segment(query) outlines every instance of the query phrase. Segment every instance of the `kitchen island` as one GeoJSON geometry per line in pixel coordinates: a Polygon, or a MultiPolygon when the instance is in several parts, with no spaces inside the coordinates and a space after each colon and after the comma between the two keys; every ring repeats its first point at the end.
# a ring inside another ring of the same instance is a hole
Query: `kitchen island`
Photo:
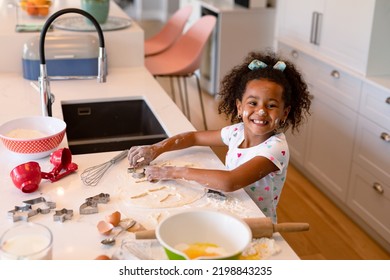
{"type": "MultiPolygon", "coordinates": [[[[15,224],[24,221],[14,221],[8,213],[17,206],[22,206],[24,201],[42,197],[47,201],[56,203],[55,208],[46,214],[40,213],[28,218],[28,221],[44,224],[50,228],[53,234],[53,259],[62,260],[90,260],[102,254],[111,256],[117,253],[121,245],[121,240],[131,239],[132,235],[123,233],[118,238],[116,245],[112,247],[103,245],[99,242],[106,237],[98,232],[97,223],[115,211],[121,212],[123,218],[133,218],[146,229],[154,229],[161,220],[175,212],[191,209],[211,209],[228,212],[241,218],[254,217],[265,217],[243,190],[227,194],[229,203],[213,200],[204,195],[200,199],[180,207],[162,208],[143,208],[129,205],[130,198],[125,192],[135,183],[128,171],[128,160],[123,160],[113,165],[95,187],[84,185],[80,177],[81,172],[87,168],[108,161],[120,152],[113,152],[73,155],[71,160],[78,165],[78,171],[53,183],[48,180],[42,180],[37,191],[29,194],[23,193],[13,185],[9,172],[18,165],[30,161],[9,152],[1,142],[0,147],[0,184],[2,191],[0,202],[0,234],[15,224]],[[109,195],[109,202],[99,203],[97,213],[87,215],[80,213],[80,207],[88,198],[101,195],[109,195]],[[70,220],[54,221],[54,211],[64,209],[73,210],[73,215],[70,220]]],[[[51,81],[51,90],[55,97],[53,108],[53,117],[63,119],[61,104],[81,102],[142,99],[147,103],[168,136],[195,129],[150,73],[142,65],[125,67],[109,64],[107,83],[98,83],[94,80],[51,81]]],[[[0,71],[0,100],[2,108],[0,112],[0,124],[20,117],[41,115],[40,95],[36,88],[37,82],[23,79],[20,68],[13,71],[0,71]]],[[[173,161],[190,162],[195,165],[207,168],[223,169],[224,165],[209,147],[194,147],[189,149],[163,154],[155,160],[162,161],[173,161]]],[[[272,256],[271,259],[299,259],[296,254],[279,234],[273,235],[280,252],[272,256]]],[[[166,258],[157,241],[148,244],[153,248],[151,257],[157,259],[166,258]]],[[[40,165],[42,171],[47,172],[53,168],[48,157],[36,160],[40,165]]],[[[106,37],[108,46],[111,40],[118,40],[123,34],[119,32],[106,37]]],[[[143,53],[143,44],[139,43],[133,51],[137,54],[143,53]]],[[[58,148],[69,147],[66,136],[58,148]]],[[[134,38],[138,41],[140,32],[137,26],[134,38]]],[[[136,64],[143,61],[143,57],[136,57],[136,64]]],[[[20,56],[14,56],[15,63],[19,62],[20,56]]],[[[115,52],[115,48],[109,52],[115,52]]]]}
{"type": "MultiPolygon", "coordinates": [[[[114,165],[105,175],[97,186],[93,187],[83,185],[79,174],[88,167],[108,161],[119,152],[113,152],[78,155],[73,155],[72,161],[78,165],[78,171],[53,183],[48,180],[42,180],[38,191],[30,194],[23,193],[13,185],[9,173],[16,166],[27,161],[11,153],[1,144],[0,149],[0,183],[2,190],[0,209],[0,232],[2,233],[14,223],[7,215],[8,211],[13,210],[15,206],[21,206],[23,201],[43,197],[48,201],[55,202],[57,211],[64,208],[73,210],[74,214],[71,220],[67,220],[62,223],[53,221],[54,210],[47,214],[40,214],[30,217],[29,221],[45,224],[52,230],[54,237],[53,259],[91,259],[102,254],[113,255],[120,245],[120,241],[113,247],[104,246],[99,242],[105,237],[97,231],[97,223],[105,217],[115,211],[120,211],[124,217],[135,219],[147,229],[153,229],[161,219],[173,212],[192,208],[213,209],[215,205],[222,211],[227,211],[242,217],[263,217],[261,212],[243,190],[228,194],[235,201],[239,201],[237,210],[228,205],[224,207],[221,203],[213,203],[205,196],[198,201],[178,208],[150,209],[131,208],[127,205],[120,191],[127,187],[131,188],[131,176],[127,173],[128,163],[125,159],[114,165]],[[98,205],[99,212],[91,215],[83,215],[79,213],[79,206],[84,203],[86,198],[95,196],[102,193],[111,195],[109,203],[98,205]]],[[[168,135],[172,135],[195,129],[147,70],[142,66],[132,68],[111,68],[107,83],[99,84],[94,81],[56,81],[51,83],[52,92],[56,95],[56,100],[53,106],[53,116],[62,119],[61,103],[79,101],[144,99],[152,110],[168,135]]],[[[30,82],[13,73],[3,73],[0,78],[0,98],[3,109],[0,114],[0,123],[25,116],[40,115],[40,103],[39,94],[30,82]]],[[[196,164],[204,167],[221,169],[225,167],[210,148],[200,147],[195,147],[190,149],[163,154],[157,159],[162,160],[179,160],[196,164]]],[[[272,257],[278,259],[297,259],[296,255],[278,233],[273,236],[282,250],[272,257]]],[[[41,167],[42,171],[50,171],[52,167],[48,157],[37,160],[41,167]]],[[[59,148],[67,146],[66,136],[59,148]]],[[[124,233],[121,238],[127,238],[124,233]]]]}

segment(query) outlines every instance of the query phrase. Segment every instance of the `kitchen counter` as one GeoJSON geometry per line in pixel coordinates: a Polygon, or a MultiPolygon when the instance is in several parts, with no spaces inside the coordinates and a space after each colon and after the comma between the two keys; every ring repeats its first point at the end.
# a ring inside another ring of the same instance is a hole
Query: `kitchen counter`
{"type": "MultiPolygon", "coordinates": [[[[209,202],[206,197],[182,208],[150,209],[130,208],[123,200],[119,190],[131,186],[127,171],[128,164],[126,160],[122,160],[111,168],[96,187],[84,186],[79,176],[81,172],[87,167],[108,161],[118,153],[116,152],[81,155],[74,155],[72,159],[79,167],[78,172],[53,183],[47,180],[42,180],[39,190],[30,194],[24,194],[14,186],[9,175],[10,171],[16,166],[27,161],[12,154],[1,144],[0,149],[0,183],[2,190],[0,209],[0,234],[13,225],[13,221],[7,217],[7,212],[14,209],[14,206],[21,206],[23,201],[36,198],[42,196],[48,201],[56,202],[56,210],[64,208],[74,210],[74,215],[72,219],[62,223],[53,221],[53,210],[48,214],[39,214],[29,218],[30,221],[45,224],[51,229],[54,235],[53,259],[92,259],[101,254],[113,255],[121,244],[119,239],[116,246],[109,249],[99,243],[103,237],[98,231],[95,225],[107,215],[115,211],[120,211],[124,216],[134,218],[147,229],[153,229],[159,220],[176,211],[192,207],[199,208],[215,208],[213,203],[209,202]],[[87,198],[101,193],[108,193],[110,197],[110,202],[106,204],[99,204],[99,212],[91,215],[79,215],[79,207],[87,198]]],[[[105,99],[110,100],[142,98],[147,102],[167,133],[171,135],[195,129],[191,124],[150,74],[144,67],[111,69],[107,82],[103,84],[88,80],[80,81],[55,81],[51,83],[51,88],[56,97],[53,107],[53,117],[62,118],[61,107],[61,102],[68,102],[105,99]]],[[[1,74],[0,81],[0,98],[3,109],[0,113],[0,124],[15,118],[32,115],[40,115],[39,94],[29,81],[22,78],[16,73],[1,74]]],[[[189,161],[204,167],[222,169],[223,165],[210,148],[200,147],[195,147],[186,150],[163,154],[157,159],[162,160],[178,160],[189,161]]],[[[240,190],[228,196],[239,201],[237,208],[218,206],[219,210],[231,212],[242,217],[259,217],[264,216],[244,191],[240,190]]],[[[297,259],[298,257],[278,233],[274,237],[282,251],[271,258],[277,259],[297,259]]],[[[52,167],[48,157],[37,160],[41,166],[42,171],[50,171],[52,167]]],[[[67,147],[66,137],[59,147],[67,147]]],[[[122,239],[127,236],[122,234],[122,239]]]]}
{"type": "MultiPolygon", "coordinates": [[[[99,242],[105,237],[97,231],[97,223],[113,212],[120,211],[124,217],[134,218],[147,229],[154,229],[160,220],[174,212],[192,208],[209,208],[230,212],[243,218],[264,216],[258,208],[243,190],[228,194],[229,200],[236,201],[235,206],[212,202],[204,196],[199,200],[179,208],[147,209],[132,207],[127,203],[128,198],[122,194],[135,183],[127,172],[128,164],[127,160],[122,160],[110,168],[96,187],[85,186],[80,179],[81,172],[88,167],[108,161],[120,152],[113,152],[79,155],[73,155],[72,161],[78,165],[78,171],[53,183],[48,180],[41,181],[38,191],[30,194],[23,193],[13,185],[9,172],[18,165],[29,161],[10,153],[0,142],[0,184],[2,191],[0,202],[0,235],[15,223],[6,215],[17,206],[22,206],[24,201],[41,197],[56,204],[56,210],[67,209],[73,210],[73,216],[71,220],[60,222],[53,220],[54,210],[47,214],[39,214],[29,218],[29,221],[45,224],[52,230],[54,236],[53,259],[68,260],[92,259],[101,254],[112,255],[119,250],[121,239],[128,238],[130,234],[121,234],[115,246],[109,248],[99,242]],[[102,193],[111,195],[108,204],[98,204],[98,213],[88,215],[80,215],[79,208],[87,199],[102,193]]],[[[131,27],[123,30],[104,32],[109,63],[107,81],[101,84],[93,80],[51,81],[50,86],[55,98],[53,106],[53,117],[63,119],[61,104],[67,102],[78,102],[98,100],[115,100],[144,99],[169,136],[195,129],[167,94],[143,65],[143,30],[134,22],[131,27]]],[[[2,43],[0,58],[0,100],[2,108],[0,112],[0,124],[16,118],[41,114],[40,98],[36,82],[23,79],[20,65],[16,66],[20,60],[21,55],[18,49],[31,34],[14,32],[15,23],[6,7],[7,1],[0,0],[0,39],[2,43]]],[[[163,154],[157,160],[170,161],[176,160],[190,162],[203,167],[221,169],[225,167],[209,147],[194,147],[189,149],[163,154]]],[[[274,239],[282,251],[271,258],[275,259],[299,259],[295,253],[279,234],[275,234],[274,239]]],[[[37,160],[43,172],[48,172],[54,168],[47,157],[37,160]]],[[[110,15],[126,15],[113,3],[110,15]]],[[[164,259],[165,255],[161,253],[161,247],[154,242],[160,253],[152,256],[158,259],[164,259]]],[[[61,0],[61,4],[68,5],[80,2],[75,0],[61,0]]],[[[68,147],[66,136],[58,148],[68,147]]],[[[53,32],[69,32],[56,30],[53,32]]]]}
{"type": "MultiPolygon", "coordinates": [[[[0,40],[1,44],[0,49],[0,73],[5,72],[13,72],[22,73],[22,62],[23,46],[26,41],[35,36],[39,36],[40,32],[31,32],[21,33],[15,32],[15,28],[18,21],[16,14],[16,7],[7,4],[13,0],[0,0],[0,40]]],[[[129,27],[123,29],[108,31],[104,31],[104,34],[108,59],[108,67],[138,67],[144,65],[143,52],[144,32],[137,22],[131,19],[131,23],[129,27]]],[[[61,9],[68,8],[80,8],[80,0],[53,0],[53,5],[51,8],[52,13],[61,9]]],[[[111,17],[124,18],[129,19],[126,13],[113,1],[111,1],[109,15],[111,17]]],[[[81,31],[79,32],[56,29],[47,33],[47,36],[56,35],[78,34],[80,35],[89,34],[98,37],[96,31],[88,32],[81,31]]],[[[23,17],[21,22],[39,24],[43,24],[47,19],[33,19],[23,16],[28,19],[23,21],[23,17]]],[[[62,19],[65,17],[79,16],[70,12],[59,17],[56,19],[62,19]]]]}

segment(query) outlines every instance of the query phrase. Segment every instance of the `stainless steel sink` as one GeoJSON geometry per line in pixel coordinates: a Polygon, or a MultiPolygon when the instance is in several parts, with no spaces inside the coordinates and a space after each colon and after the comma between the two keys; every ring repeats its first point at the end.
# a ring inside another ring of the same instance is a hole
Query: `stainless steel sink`
{"type": "Polygon", "coordinates": [[[167,138],[167,135],[149,107],[145,101],[140,98],[135,100],[101,101],[85,102],[81,103],[63,102],[62,105],[63,118],[67,125],[66,134],[69,148],[73,154],[82,154],[124,150],[136,145],[141,145],[152,144],[167,138]]]}

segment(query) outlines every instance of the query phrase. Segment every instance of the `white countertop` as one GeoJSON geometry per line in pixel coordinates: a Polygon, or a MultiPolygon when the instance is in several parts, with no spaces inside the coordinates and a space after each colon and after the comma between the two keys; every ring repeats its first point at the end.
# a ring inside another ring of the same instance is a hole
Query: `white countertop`
{"type": "MultiPolygon", "coordinates": [[[[8,3],[13,0],[0,0],[0,62],[0,73],[5,72],[13,72],[22,73],[22,63],[23,45],[31,38],[35,36],[39,36],[40,32],[33,32],[21,33],[15,32],[16,25],[19,21],[16,15],[16,7],[9,7],[8,3]]],[[[143,66],[144,62],[143,55],[144,30],[132,19],[130,27],[124,29],[108,31],[103,31],[104,35],[109,67],[134,67],[143,66]]],[[[53,0],[52,13],[64,8],[80,8],[80,0],[53,0]]],[[[129,18],[125,12],[116,5],[112,0],[110,6],[109,16],[124,18],[129,18]]],[[[79,32],[54,29],[54,31],[47,33],[47,36],[62,34],[89,34],[98,37],[96,31],[88,32],[79,32]]],[[[28,23],[43,24],[46,19],[37,19],[36,22],[29,18],[29,20],[21,21],[28,23]]],[[[67,16],[77,16],[77,14],[68,13],[61,16],[56,19],[61,19],[67,16]]]]}

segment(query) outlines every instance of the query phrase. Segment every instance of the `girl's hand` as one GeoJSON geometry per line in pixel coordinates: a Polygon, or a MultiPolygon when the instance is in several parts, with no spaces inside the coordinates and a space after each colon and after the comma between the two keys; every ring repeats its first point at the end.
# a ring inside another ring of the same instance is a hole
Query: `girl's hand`
{"type": "Polygon", "coordinates": [[[135,168],[147,165],[155,158],[155,150],[152,145],[147,145],[145,146],[134,146],[129,150],[128,155],[128,160],[131,167],[135,168]]]}
{"type": "Polygon", "coordinates": [[[163,180],[177,179],[175,175],[176,174],[185,169],[184,167],[180,167],[166,166],[162,167],[156,166],[149,166],[145,168],[145,173],[147,180],[153,182],[163,180]]]}

